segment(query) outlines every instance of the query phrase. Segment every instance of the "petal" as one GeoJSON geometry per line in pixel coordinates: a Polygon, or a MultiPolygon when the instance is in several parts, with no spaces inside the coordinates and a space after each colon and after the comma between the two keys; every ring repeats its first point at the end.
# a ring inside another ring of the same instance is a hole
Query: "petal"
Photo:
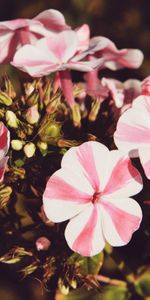
{"type": "Polygon", "coordinates": [[[139,157],[142,165],[145,172],[145,174],[149,180],[150,178],[150,145],[149,148],[140,148],[138,152],[139,153],[139,157]]]}
{"type": "Polygon", "coordinates": [[[58,66],[52,62],[51,61],[48,54],[37,47],[32,45],[25,45],[17,51],[11,64],[17,67],[21,70],[26,72],[32,76],[40,77],[40,76],[44,75],[48,75],[49,73],[54,71],[57,70],[58,66]]]}
{"type": "Polygon", "coordinates": [[[126,53],[121,57],[120,56],[117,60],[117,63],[124,67],[131,68],[135,68],[135,69],[140,67],[143,61],[144,56],[142,52],[143,51],[141,51],[137,49],[126,49],[126,53]]]}
{"type": "Polygon", "coordinates": [[[106,197],[111,194],[111,197],[116,198],[116,197],[127,196],[131,196],[140,192],[143,186],[142,183],[142,179],[137,169],[132,165],[131,161],[128,156],[124,156],[120,151],[116,150],[110,152],[110,156],[109,165],[107,165],[107,183],[103,191],[103,195],[106,197]]]}
{"type": "Polygon", "coordinates": [[[62,167],[64,168],[72,169],[78,174],[84,175],[90,183],[92,186],[94,191],[99,191],[103,187],[105,180],[105,168],[107,163],[107,159],[109,155],[109,150],[103,144],[93,141],[89,141],[91,142],[86,142],[79,146],[70,148],[64,156],[62,160],[62,167]]]}
{"type": "Polygon", "coordinates": [[[101,204],[102,223],[103,233],[107,241],[113,246],[122,246],[126,244],[130,241],[131,238],[133,233],[139,228],[142,218],[142,212],[140,207],[136,201],[130,198],[126,198],[126,199],[113,200],[109,201],[103,201],[101,204]]]}
{"type": "MultiPolygon", "coordinates": [[[[45,42],[47,43],[47,52],[53,53],[53,54],[57,59],[58,62],[62,64],[68,62],[68,60],[72,58],[77,51],[79,43],[79,41],[77,35],[74,31],[70,30],[68,31],[64,31],[60,33],[58,33],[50,37],[45,38],[45,42]]],[[[41,43],[41,49],[43,46],[42,41],[38,41],[40,42],[36,45],[39,46],[41,43]]]]}
{"type": "Polygon", "coordinates": [[[87,24],[83,24],[82,26],[76,29],[76,32],[79,40],[79,44],[78,51],[83,51],[87,50],[89,46],[90,34],[90,29],[88,25],[87,24]]]}
{"type": "Polygon", "coordinates": [[[65,220],[69,219],[74,216],[78,213],[83,210],[83,208],[91,202],[91,198],[93,194],[93,190],[84,176],[75,172],[74,170],[68,170],[66,167],[55,172],[50,178],[47,184],[43,197],[44,205],[44,209],[46,214],[49,219],[55,222],[61,222],[65,220]]]}
{"type": "Polygon", "coordinates": [[[78,61],[76,56],[75,59],[71,60],[67,65],[68,68],[71,69],[85,72],[89,72],[96,68],[101,68],[99,67],[103,66],[104,60],[100,58],[101,59],[94,59],[90,61],[78,61]]]}
{"type": "Polygon", "coordinates": [[[5,158],[0,159],[0,184],[3,180],[5,171],[8,159],[8,157],[3,157],[5,158]]]}
{"type": "Polygon", "coordinates": [[[6,128],[2,122],[0,122],[0,159],[4,157],[3,156],[7,153],[9,147],[10,141],[10,134],[7,128],[6,128]]]}
{"type": "Polygon", "coordinates": [[[57,31],[67,30],[71,27],[65,23],[65,19],[63,15],[57,10],[51,9],[47,10],[46,10],[36,16],[33,20],[37,20],[41,22],[48,30],[57,31]]]}
{"type": "Polygon", "coordinates": [[[71,249],[76,252],[83,256],[93,256],[97,254],[103,250],[104,246],[104,240],[102,232],[101,223],[100,213],[96,205],[91,205],[88,207],[82,212],[78,215],[71,219],[66,228],[65,233],[65,237],[68,244],[71,249]]]}
{"type": "Polygon", "coordinates": [[[14,34],[11,32],[5,32],[0,34],[0,63],[7,63],[7,62],[9,63],[13,56],[15,52],[15,47],[17,46],[17,42],[16,44],[14,38],[13,40],[14,34]]]}
{"type": "Polygon", "coordinates": [[[138,149],[139,147],[144,148],[148,148],[150,144],[150,124],[149,120],[150,116],[150,98],[145,96],[140,96],[134,100],[132,108],[128,109],[120,118],[117,125],[117,129],[114,135],[115,144],[116,144],[118,148],[123,150],[124,152],[128,152],[131,150],[138,149]]]}

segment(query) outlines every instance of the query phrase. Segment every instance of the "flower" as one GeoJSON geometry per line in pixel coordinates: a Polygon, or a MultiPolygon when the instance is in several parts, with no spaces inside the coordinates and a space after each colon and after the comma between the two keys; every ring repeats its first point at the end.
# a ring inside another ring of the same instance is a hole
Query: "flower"
{"type": "Polygon", "coordinates": [[[8,158],[8,157],[5,156],[8,150],[10,142],[10,135],[8,130],[1,121],[0,123],[0,182],[4,181],[3,180],[5,170],[8,158]]]}
{"type": "Polygon", "coordinates": [[[130,155],[135,157],[139,156],[140,160],[145,172],[145,174],[150,180],[150,97],[148,96],[141,95],[134,100],[131,108],[129,109],[119,118],[116,131],[114,135],[114,140],[117,147],[125,152],[130,154],[130,155]]]}
{"type": "Polygon", "coordinates": [[[109,151],[107,147],[100,143],[94,141],[86,142],[79,146],[70,148],[63,157],[62,161],[61,168],[52,175],[48,181],[43,196],[44,210],[48,218],[54,222],[61,222],[70,219],[65,231],[66,240],[70,248],[74,251],[84,256],[93,256],[103,250],[105,243],[104,238],[113,246],[122,246],[129,242],[134,231],[138,229],[142,218],[142,213],[139,204],[134,200],[130,196],[139,192],[142,188],[142,180],[140,175],[136,168],[132,166],[130,159],[117,150],[109,151]]]}
{"type": "Polygon", "coordinates": [[[45,237],[43,236],[37,239],[35,245],[36,243],[36,247],[38,251],[42,251],[40,250],[44,251],[47,251],[49,248],[51,244],[50,240],[49,240],[45,237]]]}
{"type": "Polygon", "coordinates": [[[104,62],[103,67],[106,67],[112,70],[115,70],[126,67],[129,68],[139,68],[142,63],[143,59],[143,52],[138,49],[120,49],[122,50],[117,49],[116,45],[109,39],[105,37],[101,36],[96,36],[98,37],[93,37],[90,41],[90,43],[89,47],[88,54],[90,54],[90,59],[95,56],[99,58],[100,57],[104,59],[104,62]]]}
{"type": "Polygon", "coordinates": [[[85,48],[85,43],[84,38],[82,43],[81,33],[71,30],[67,30],[56,34],[51,37],[46,37],[41,39],[37,41],[35,45],[26,45],[19,49],[16,53],[13,60],[12,65],[26,72],[34,77],[38,77],[45,76],[51,73],[59,71],[59,76],[60,82],[64,97],[69,105],[73,111],[73,119],[75,126],[80,126],[79,110],[75,102],[73,90],[73,86],[70,71],[70,69],[86,72],[90,71],[94,68],[102,64],[103,59],[95,59],[91,61],[79,61],[85,57],[81,52],[83,45],[85,48]]]}
{"type": "Polygon", "coordinates": [[[66,30],[70,28],[65,22],[64,16],[57,10],[50,9],[44,11],[31,20],[29,19],[17,19],[8,21],[0,22],[0,63],[9,63],[12,59],[17,49],[21,46],[28,44],[34,44],[36,40],[44,36],[51,35],[55,32],[59,32],[63,30],[66,30]]]}

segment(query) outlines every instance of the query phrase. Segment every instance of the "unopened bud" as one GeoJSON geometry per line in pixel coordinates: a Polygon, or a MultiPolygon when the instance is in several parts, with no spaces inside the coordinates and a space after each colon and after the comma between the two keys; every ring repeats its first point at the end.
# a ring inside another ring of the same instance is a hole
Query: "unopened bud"
{"type": "Polygon", "coordinates": [[[25,117],[28,123],[31,124],[36,124],[38,121],[40,117],[40,115],[37,108],[37,105],[33,105],[35,106],[31,106],[30,109],[29,107],[25,115],[25,117]]]}
{"type": "Polygon", "coordinates": [[[5,118],[6,116],[6,121],[8,126],[11,126],[9,127],[16,129],[14,128],[18,128],[19,121],[16,116],[12,111],[8,110],[6,113],[5,118]]]}
{"type": "Polygon", "coordinates": [[[37,144],[37,146],[42,153],[46,152],[48,148],[48,144],[47,143],[42,141],[38,141],[37,144]]]}
{"type": "Polygon", "coordinates": [[[44,251],[47,251],[49,248],[51,244],[51,242],[45,237],[42,237],[38,238],[35,244],[36,244],[36,247],[38,251],[42,251],[40,250],[44,251]]]}
{"type": "Polygon", "coordinates": [[[27,158],[30,158],[34,156],[36,149],[35,144],[31,142],[27,143],[24,147],[24,149],[23,149],[25,154],[27,158]]]}
{"type": "Polygon", "coordinates": [[[76,146],[77,146],[81,143],[75,140],[60,139],[59,139],[57,143],[58,147],[63,148],[70,148],[76,146]]]}
{"type": "Polygon", "coordinates": [[[81,118],[80,107],[77,103],[71,108],[72,110],[72,115],[73,123],[75,127],[79,127],[80,129],[81,125],[81,118]]]}
{"type": "Polygon", "coordinates": [[[24,142],[20,140],[16,140],[18,139],[14,140],[16,139],[12,140],[11,142],[11,146],[13,149],[14,150],[19,151],[23,148],[24,142]]]}
{"type": "Polygon", "coordinates": [[[5,87],[5,91],[9,96],[10,97],[13,99],[16,97],[16,93],[14,88],[12,84],[12,83],[7,75],[5,75],[4,78],[5,87]]]}
{"type": "Polygon", "coordinates": [[[7,93],[6,93],[2,91],[0,91],[0,103],[5,104],[3,105],[10,106],[12,104],[12,100],[7,93]]]}
{"type": "Polygon", "coordinates": [[[74,289],[78,288],[77,287],[77,282],[74,278],[70,283],[71,287],[74,289]]]}
{"type": "Polygon", "coordinates": [[[61,129],[62,125],[58,122],[52,121],[48,121],[46,125],[45,123],[41,129],[40,127],[39,133],[38,131],[40,137],[42,141],[47,142],[49,142],[53,140],[57,140],[60,136],[61,138],[61,129]]]}
{"type": "Polygon", "coordinates": [[[37,104],[39,97],[39,92],[36,88],[36,90],[33,90],[33,91],[28,97],[26,101],[28,106],[32,106],[36,104],[37,104]]]}
{"type": "Polygon", "coordinates": [[[0,188],[0,207],[3,208],[6,206],[9,200],[10,196],[12,192],[12,188],[9,186],[2,185],[0,188]]]}
{"type": "Polygon", "coordinates": [[[95,101],[93,102],[89,116],[89,120],[91,121],[95,121],[99,112],[101,106],[101,102],[99,98],[95,99],[97,100],[93,100],[95,101]]]}
{"type": "Polygon", "coordinates": [[[58,285],[60,290],[63,295],[68,295],[69,293],[69,286],[64,285],[63,281],[61,280],[63,279],[59,279],[58,281],[58,285]]]}

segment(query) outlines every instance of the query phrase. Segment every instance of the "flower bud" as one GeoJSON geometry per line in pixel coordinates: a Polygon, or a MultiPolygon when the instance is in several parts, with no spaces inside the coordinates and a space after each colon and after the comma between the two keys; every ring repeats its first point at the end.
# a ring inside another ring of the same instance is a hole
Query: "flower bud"
{"type": "Polygon", "coordinates": [[[60,136],[61,138],[61,129],[62,125],[58,122],[54,121],[48,121],[47,124],[43,124],[42,128],[40,128],[38,133],[40,137],[43,142],[51,142],[53,140],[57,140],[60,136]]]}
{"type": "Polygon", "coordinates": [[[19,151],[23,148],[24,142],[20,140],[16,139],[15,141],[15,139],[11,141],[11,146],[13,149],[14,150],[19,151]]]}
{"type": "Polygon", "coordinates": [[[6,121],[8,126],[11,126],[9,127],[16,129],[14,128],[18,128],[19,121],[16,116],[12,111],[8,110],[6,113],[5,118],[6,116],[6,121]]]}
{"type": "Polygon", "coordinates": [[[40,117],[40,115],[37,108],[37,105],[33,105],[35,106],[31,106],[30,109],[29,107],[25,115],[25,117],[28,123],[31,124],[36,124],[38,121],[40,117]]]}
{"type": "Polygon", "coordinates": [[[40,250],[44,251],[47,251],[51,244],[51,242],[45,237],[41,237],[39,238],[38,238],[35,244],[36,244],[36,247],[38,251],[42,251],[40,250]]]}
{"type": "Polygon", "coordinates": [[[33,157],[34,153],[35,155],[36,148],[34,144],[35,143],[30,142],[28,143],[24,146],[24,150],[23,148],[25,154],[27,158],[29,158],[33,157]]]}
{"type": "Polygon", "coordinates": [[[71,279],[73,280],[70,282],[71,287],[74,289],[78,288],[77,287],[77,281],[75,279],[71,279]]]}
{"type": "Polygon", "coordinates": [[[66,296],[69,294],[69,286],[64,285],[64,284],[61,278],[59,278],[58,283],[59,288],[62,294],[66,296]]]}
{"type": "Polygon", "coordinates": [[[12,104],[12,100],[7,93],[6,93],[2,91],[0,91],[0,103],[5,104],[3,105],[10,106],[12,104]]]}

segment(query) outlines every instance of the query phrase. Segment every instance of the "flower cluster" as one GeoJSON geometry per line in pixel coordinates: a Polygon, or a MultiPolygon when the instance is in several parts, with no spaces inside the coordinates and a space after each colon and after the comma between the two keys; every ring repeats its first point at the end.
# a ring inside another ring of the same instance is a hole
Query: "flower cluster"
{"type": "MultiPolygon", "coordinates": [[[[142,190],[146,177],[150,180],[150,76],[141,81],[136,79],[129,79],[123,82],[113,78],[99,77],[101,70],[105,68],[113,71],[124,68],[139,68],[143,60],[143,53],[137,49],[118,49],[112,41],[102,36],[90,37],[90,30],[88,24],[83,24],[80,28],[73,29],[67,24],[63,15],[58,11],[50,9],[41,13],[31,20],[27,19],[18,19],[0,23],[0,62],[10,64],[17,69],[27,73],[30,77],[28,81],[24,80],[22,94],[18,96],[8,77],[4,77],[4,84],[1,88],[0,95],[0,117],[2,121],[0,125],[0,182],[5,181],[11,183],[17,199],[19,193],[25,193],[21,199],[34,194],[40,202],[41,211],[37,215],[48,233],[41,231],[35,240],[34,247],[38,250],[51,251],[55,237],[58,233],[62,234],[61,225],[57,227],[57,234],[55,230],[55,223],[59,223],[69,220],[65,230],[65,238],[70,249],[85,257],[89,257],[99,254],[105,247],[105,241],[113,247],[126,245],[130,240],[134,232],[139,228],[142,218],[142,211],[138,201],[131,198],[142,190]],[[82,82],[73,83],[71,70],[84,73],[82,82]],[[144,171],[142,176],[138,170],[140,162],[144,171]],[[10,146],[10,160],[5,156],[10,146]],[[139,158],[138,164],[134,159],[139,158]],[[62,159],[60,167],[60,155],[62,159]]],[[[33,264],[33,272],[38,268],[39,258],[33,264]]],[[[48,257],[43,268],[48,268],[48,257]]]]}

